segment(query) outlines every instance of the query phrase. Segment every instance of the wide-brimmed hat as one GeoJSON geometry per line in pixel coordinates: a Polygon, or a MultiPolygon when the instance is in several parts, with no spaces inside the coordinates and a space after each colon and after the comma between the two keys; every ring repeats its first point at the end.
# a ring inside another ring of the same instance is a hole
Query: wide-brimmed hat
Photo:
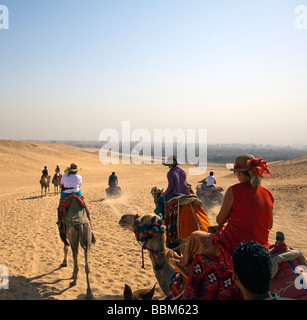
{"type": "Polygon", "coordinates": [[[169,156],[165,162],[163,163],[162,164],[166,166],[170,166],[171,165],[175,166],[178,165],[177,158],[176,156],[169,156]]]}
{"type": "Polygon", "coordinates": [[[240,168],[235,168],[235,164],[231,163],[226,163],[226,168],[231,171],[246,171],[250,170],[247,166],[243,168],[244,167],[240,168]]]}
{"type": "Polygon", "coordinates": [[[70,166],[69,171],[73,173],[75,173],[79,170],[80,170],[76,164],[74,163],[73,162],[70,166]]]}

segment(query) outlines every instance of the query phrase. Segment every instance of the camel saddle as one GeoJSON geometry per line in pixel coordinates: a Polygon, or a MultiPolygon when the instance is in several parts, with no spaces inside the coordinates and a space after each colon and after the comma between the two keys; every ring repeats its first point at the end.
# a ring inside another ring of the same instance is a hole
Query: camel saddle
{"type": "Polygon", "coordinates": [[[187,195],[175,197],[166,202],[165,207],[165,223],[167,227],[167,240],[166,238],[167,245],[181,241],[187,241],[191,233],[198,230],[207,231],[210,224],[208,217],[202,206],[202,205],[198,198],[194,195],[187,195]]]}
{"type": "Polygon", "coordinates": [[[58,173],[56,173],[53,178],[52,181],[53,183],[54,180],[58,180],[60,183],[62,176],[62,175],[58,173]]]}
{"type": "Polygon", "coordinates": [[[58,214],[60,231],[65,234],[69,227],[72,226],[85,223],[91,223],[90,214],[84,201],[84,197],[80,196],[73,195],[60,201],[58,209],[58,214]]]}

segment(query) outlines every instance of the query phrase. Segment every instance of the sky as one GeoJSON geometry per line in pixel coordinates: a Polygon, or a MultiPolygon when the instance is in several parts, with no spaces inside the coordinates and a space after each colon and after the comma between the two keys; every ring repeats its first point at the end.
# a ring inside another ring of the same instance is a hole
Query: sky
{"type": "Polygon", "coordinates": [[[130,122],[131,131],[142,129],[149,131],[153,140],[155,129],[185,130],[207,130],[208,143],[242,143],[292,145],[307,145],[307,28],[298,29],[296,22],[307,20],[307,0],[260,0],[256,1],[236,0],[211,1],[203,0],[31,0],[0,0],[0,4],[8,7],[9,29],[0,29],[0,139],[21,140],[98,140],[101,132],[110,128],[121,134],[123,122],[130,122]],[[302,16],[294,11],[300,5],[306,6],[306,14],[302,16]]]}

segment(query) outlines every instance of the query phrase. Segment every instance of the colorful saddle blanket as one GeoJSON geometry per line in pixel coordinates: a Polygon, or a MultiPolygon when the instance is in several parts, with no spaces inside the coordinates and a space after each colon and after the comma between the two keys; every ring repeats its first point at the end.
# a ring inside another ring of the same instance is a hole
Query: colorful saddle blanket
{"type": "Polygon", "coordinates": [[[58,209],[58,219],[60,231],[65,234],[69,226],[84,223],[91,223],[90,214],[82,196],[71,195],[70,197],[63,199],[65,200],[61,200],[58,209]]]}
{"type": "Polygon", "coordinates": [[[243,296],[232,280],[232,272],[223,268],[219,262],[218,258],[204,255],[195,255],[191,268],[189,277],[187,281],[183,295],[183,299],[188,300],[242,300],[243,296]]]}
{"type": "Polygon", "coordinates": [[[173,198],[166,203],[165,219],[165,223],[167,228],[167,236],[166,243],[169,244],[176,242],[180,240],[186,240],[190,235],[193,231],[200,230],[207,231],[210,224],[208,217],[196,196],[192,195],[187,196],[181,196],[173,198]]]}
{"type": "Polygon", "coordinates": [[[53,178],[52,181],[53,183],[54,180],[58,180],[60,183],[62,176],[63,175],[56,173],[53,178]]]}

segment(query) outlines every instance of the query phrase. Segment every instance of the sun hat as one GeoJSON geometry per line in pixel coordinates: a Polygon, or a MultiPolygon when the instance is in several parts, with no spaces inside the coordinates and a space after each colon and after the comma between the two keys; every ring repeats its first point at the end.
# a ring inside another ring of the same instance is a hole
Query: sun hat
{"type": "Polygon", "coordinates": [[[69,170],[71,173],[75,173],[79,170],[80,170],[76,164],[75,163],[71,163],[69,170]]]}
{"type": "Polygon", "coordinates": [[[178,165],[177,158],[176,156],[169,156],[165,162],[163,163],[162,164],[166,166],[170,166],[171,165],[175,166],[178,165]]]}

